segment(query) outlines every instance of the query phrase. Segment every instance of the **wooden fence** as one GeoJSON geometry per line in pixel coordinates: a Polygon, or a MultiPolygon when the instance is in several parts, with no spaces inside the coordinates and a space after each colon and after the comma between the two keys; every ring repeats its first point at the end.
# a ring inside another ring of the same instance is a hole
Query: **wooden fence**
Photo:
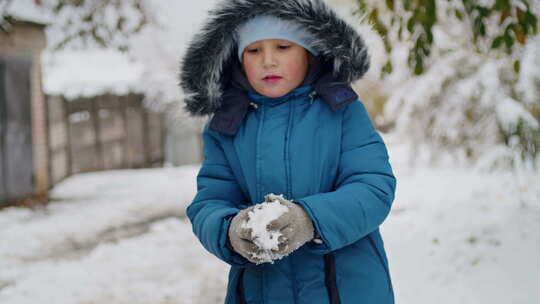
{"type": "Polygon", "coordinates": [[[69,101],[59,96],[48,96],[49,172],[52,186],[67,176],[77,173],[112,169],[162,166],[164,158],[164,121],[162,113],[153,113],[142,106],[142,95],[133,94],[124,96],[106,95],[69,101]]]}

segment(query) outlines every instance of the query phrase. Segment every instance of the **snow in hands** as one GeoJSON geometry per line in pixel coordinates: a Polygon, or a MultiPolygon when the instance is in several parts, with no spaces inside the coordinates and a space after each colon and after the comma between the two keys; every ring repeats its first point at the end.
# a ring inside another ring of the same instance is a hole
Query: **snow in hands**
{"type": "Polygon", "coordinates": [[[248,212],[247,220],[242,224],[242,228],[249,229],[251,230],[251,238],[253,242],[260,250],[251,254],[253,257],[260,260],[260,263],[270,262],[271,264],[275,260],[281,259],[285,256],[277,253],[279,246],[284,240],[282,234],[279,230],[270,229],[270,223],[289,211],[289,207],[283,204],[278,200],[276,199],[272,201],[260,203],[254,206],[252,210],[248,212]]]}

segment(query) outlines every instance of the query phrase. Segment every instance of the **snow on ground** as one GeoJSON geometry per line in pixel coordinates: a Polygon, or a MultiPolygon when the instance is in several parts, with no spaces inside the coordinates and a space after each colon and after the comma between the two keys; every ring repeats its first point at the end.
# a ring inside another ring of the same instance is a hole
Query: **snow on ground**
{"type": "Polygon", "coordinates": [[[223,301],[222,291],[225,287],[225,265],[205,252],[192,235],[190,226],[185,219],[168,218],[151,225],[149,231],[138,237],[123,239],[117,242],[103,243],[87,254],[76,259],[50,259],[30,262],[33,264],[16,270],[17,274],[6,282],[2,277],[5,287],[0,293],[1,303],[72,303],[128,303],[132,304],[199,303],[218,303],[223,301]]]}
{"type": "Polygon", "coordinates": [[[400,176],[398,196],[391,216],[381,229],[388,250],[391,272],[395,281],[399,303],[458,303],[462,304],[485,303],[540,303],[540,262],[538,255],[540,248],[540,192],[538,188],[539,175],[529,175],[526,180],[517,181],[511,174],[488,175],[448,169],[444,170],[423,170],[410,175],[406,174],[400,176]]]}
{"type": "MultiPolygon", "coordinates": [[[[14,208],[0,210],[0,303],[18,304],[23,303],[87,304],[91,303],[138,304],[222,303],[226,284],[227,266],[204,250],[191,231],[191,227],[184,215],[185,208],[195,194],[198,165],[173,168],[110,171],[77,175],[69,178],[55,188],[52,195],[54,199],[47,207],[34,210],[14,208]]],[[[400,147],[389,145],[392,162],[398,181],[397,195],[391,213],[381,228],[389,260],[397,304],[449,303],[536,304],[540,298],[540,261],[537,256],[540,251],[540,173],[523,172],[513,173],[488,173],[465,168],[442,166],[435,168],[424,166],[408,167],[400,147]]]]}
{"type": "Polygon", "coordinates": [[[178,217],[183,215],[185,206],[189,203],[194,194],[196,182],[191,176],[196,167],[188,166],[175,169],[167,168],[163,169],[125,170],[83,174],[69,178],[55,188],[51,193],[52,203],[45,209],[32,212],[26,209],[6,209],[0,217],[0,239],[7,244],[17,244],[17,246],[0,246],[0,253],[3,257],[0,261],[0,267],[11,260],[23,259],[34,259],[79,247],[95,242],[96,236],[105,236],[113,234],[116,229],[124,227],[132,228],[139,224],[173,216],[178,217]],[[22,238],[26,242],[19,242],[22,238]]]}
{"type": "Polygon", "coordinates": [[[184,214],[185,208],[195,194],[197,166],[184,166],[175,168],[124,170],[82,174],[69,178],[55,188],[52,193],[53,201],[46,208],[33,211],[27,209],[11,208],[0,211],[0,303],[39,303],[46,299],[46,303],[65,304],[86,303],[219,303],[223,297],[221,290],[225,287],[226,265],[205,252],[194,236],[184,214]]]}
{"type": "Polygon", "coordinates": [[[533,304],[540,303],[540,260],[538,256],[540,248],[540,173],[521,170],[510,172],[487,172],[481,169],[461,167],[451,163],[433,168],[418,166],[412,169],[405,164],[410,155],[404,147],[396,143],[396,138],[385,138],[389,143],[390,157],[398,180],[396,198],[390,216],[381,227],[396,293],[396,303],[414,303],[465,304],[492,303],[533,304]]]}

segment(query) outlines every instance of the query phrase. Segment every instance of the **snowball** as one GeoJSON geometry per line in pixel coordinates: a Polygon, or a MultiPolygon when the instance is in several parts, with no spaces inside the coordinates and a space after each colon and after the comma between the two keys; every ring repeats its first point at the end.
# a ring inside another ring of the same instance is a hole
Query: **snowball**
{"type": "Polygon", "coordinates": [[[278,250],[280,244],[279,241],[279,237],[283,234],[278,230],[270,230],[268,226],[271,222],[277,219],[282,215],[288,212],[289,208],[285,205],[281,204],[278,199],[270,202],[265,202],[255,205],[252,211],[248,212],[248,219],[242,224],[242,228],[251,229],[251,234],[254,243],[262,252],[252,254],[253,257],[261,260],[261,263],[268,262],[273,263],[274,260],[282,258],[284,256],[271,251],[274,250],[278,250]]]}

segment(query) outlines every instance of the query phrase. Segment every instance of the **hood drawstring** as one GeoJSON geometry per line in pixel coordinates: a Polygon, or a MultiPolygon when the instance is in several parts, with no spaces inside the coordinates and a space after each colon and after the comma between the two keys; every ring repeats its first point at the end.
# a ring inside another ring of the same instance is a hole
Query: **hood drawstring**
{"type": "Polygon", "coordinates": [[[310,105],[312,105],[314,101],[314,99],[317,94],[318,93],[314,90],[309,94],[310,100],[310,105]]]}
{"type": "Polygon", "coordinates": [[[250,105],[254,107],[255,110],[256,108],[257,110],[258,106],[256,103],[252,102],[250,102],[250,105]]]}

